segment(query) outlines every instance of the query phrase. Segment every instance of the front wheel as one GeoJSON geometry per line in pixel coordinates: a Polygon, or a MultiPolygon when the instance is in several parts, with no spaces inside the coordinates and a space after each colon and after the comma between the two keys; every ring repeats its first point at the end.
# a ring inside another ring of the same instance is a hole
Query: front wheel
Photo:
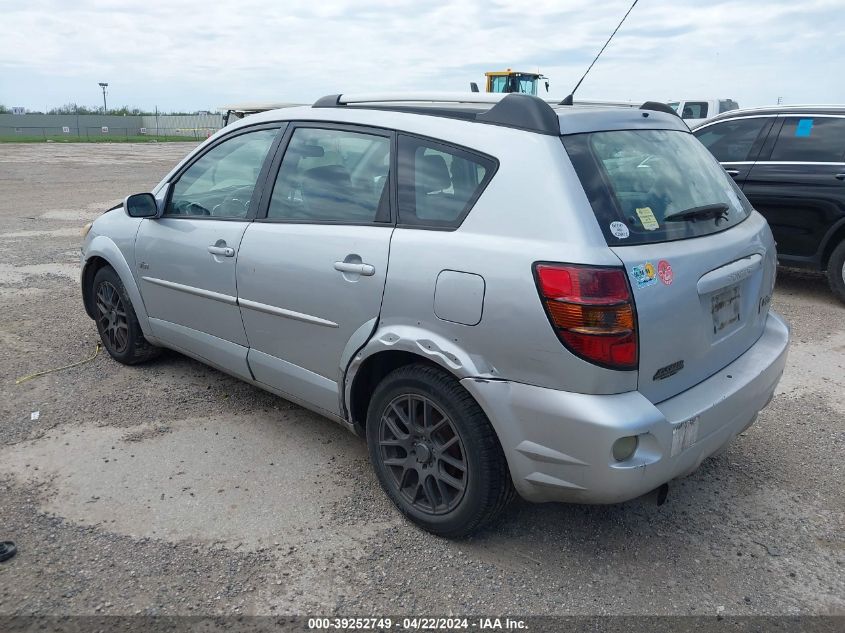
{"type": "Polygon", "coordinates": [[[108,266],[97,271],[91,288],[96,324],[103,345],[112,358],[123,364],[132,365],[146,361],[158,355],[159,349],[148,342],[144,336],[125,287],[114,269],[108,266]]]}
{"type": "Polygon", "coordinates": [[[829,260],[827,274],[830,287],[839,300],[845,302],[845,240],[843,240],[833,251],[829,260]]]}
{"type": "Polygon", "coordinates": [[[419,526],[437,535],[455,538],[465,536],[490,523],[513,497],[513,487],[505,458],[498,440],[485,414],[469,393],[451,376],[433,367],[421,365],[409,365],[397,369],[384,378],[376,389],[368,410],[366,431],[370,457],[381,486],[399,510],[419,526]]]}

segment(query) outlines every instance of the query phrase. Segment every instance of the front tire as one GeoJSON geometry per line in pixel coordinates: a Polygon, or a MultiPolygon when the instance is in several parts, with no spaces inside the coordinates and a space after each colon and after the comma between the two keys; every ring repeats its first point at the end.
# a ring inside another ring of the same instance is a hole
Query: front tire
{"type": "Polygon", "coordinates": [[[845,239],[833,250],[828,263],[827,275],[829,284],[833,292],[841,302],[845,302],[845,239]]]}
{"type": "Polygon", "coordinates": [[[158,355],[160,350],[145,339],[126,289],[115,270],[108,265],[97,271],[91,289],[96,325],[103,345],[112,358],[123,364],[134,365],[151,359],[158,355]]]}
{"type": "Polygon", "coordinates": [[[474,399],[453,377],[438,369],[423,365],[408,365],[391,372],[379,383],[371,400],[367,417],[366,432],[370,458],[382,488],[402,513],[425,530],[444,537],[457,538],[465,536],[491,523],[513,497],[513,487],[503,451],[488,419],[474,399]]]}

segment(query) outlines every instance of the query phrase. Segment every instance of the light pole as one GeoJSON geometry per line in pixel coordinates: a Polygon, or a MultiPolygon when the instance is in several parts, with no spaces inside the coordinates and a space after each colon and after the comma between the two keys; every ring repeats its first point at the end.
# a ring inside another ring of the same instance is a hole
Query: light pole
{"type": "Polygon", "coordinates": [[[103,95],[104,111],[104,115],[107,114],[106,92],[106,88],[110,85],[106,82],[100,82],[99,85],[102,89],[103,95]]]}

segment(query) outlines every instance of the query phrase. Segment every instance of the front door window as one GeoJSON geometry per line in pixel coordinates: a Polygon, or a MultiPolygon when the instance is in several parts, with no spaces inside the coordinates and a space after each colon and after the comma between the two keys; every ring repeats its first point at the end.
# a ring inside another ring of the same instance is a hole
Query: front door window
{"type": "Polygon", "coordinates": [[[173,191],[164,216],[203,216],[221,219],[246,218],[253,196],[253,192],[263,163],[277,133],[277,129],[263,129],[239,135],[229,139],[212,148],[187,169],[173,186],[173,191]]]}

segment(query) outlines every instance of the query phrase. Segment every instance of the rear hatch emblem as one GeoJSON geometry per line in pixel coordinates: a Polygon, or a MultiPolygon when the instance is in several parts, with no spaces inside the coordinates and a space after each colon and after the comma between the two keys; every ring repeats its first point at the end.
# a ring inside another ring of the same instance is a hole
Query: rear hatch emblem
{"type": "Polygon", "coordinates": [[[658,369],[654,375],[652,380],[655,381],[662,380],[671,376],[672,376],[680,371],[684,368],[684,360],[680,360],[658,369]]]}

